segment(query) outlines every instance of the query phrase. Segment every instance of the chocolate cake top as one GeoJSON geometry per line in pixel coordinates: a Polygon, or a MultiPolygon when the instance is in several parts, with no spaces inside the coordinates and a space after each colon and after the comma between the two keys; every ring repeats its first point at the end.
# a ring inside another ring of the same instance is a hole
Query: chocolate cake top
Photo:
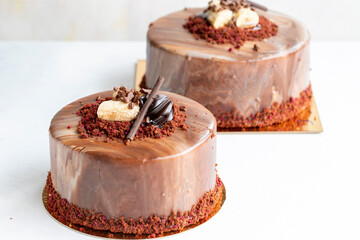
{"type": "Polygon", "coordinates": [[[80,149],[86,147],[87,151],[91,151],[95,149],[103,154],[111,158],[118,157],[122,159],[143,159],[146,151],[146,158],[160,158],[167,157],[181,153],[192,146],[199,144],[204,141],[216,131],[216,120],[210,111],[198,103],[188,98],[175,94],[167,92],[159,92],[160,95],[164,95],[168,97],[173,101],[175,108],[174,117],[171,121],[164,124],[161,129],[152,124],[148,125],[144,124],[138,131],[134,141],[128,146],[123,143],[131,126],[131,122],[103,121],[96,121],[96,107],[103,101],[112,99],[112,91],[108,91],[95,94],[89,96],[78,100],[66,106],[55,115],[51,123],[50,130],[50,134],[55,138],[61,141],[66,145],[75,146],[80,149]],[[76,114],[81,109],[82,113],[76,114]],[[156,145],[156,151],[153,150],[156,145]]]}
{"type": "Polygon", "coordinates": [[[236,61],[261,60],[269,58],[275,58],[280,56],[284,56],[301,48],[310,41],[310,35],[305,26],[295,19],[286,15],[277,12],[269,11],[256,10],[259,14],[274,23],[278,26],[278,34],[266,40],[258,41],[259,40],[245,41],[241,48],[237,50],[234,46],[227,44],[210,44],[206,41],[202,40],[198,40],[183,26],[188,21],[189,17],[193,17],[198,14],[204,11],[204,8],[189,8],[187,9],[172,13],[157,20],[149,28],[147,36],[150,43],[154,46],[162,48],[167,51],[182,55],[186,55],[190,58],[201,58],[210,59],[213,61],[236,61]],[[256,44],[259,51],[253,51],[254,44],[256,44]],[[230,47],[233,50],[229,51],[230,47]]]}

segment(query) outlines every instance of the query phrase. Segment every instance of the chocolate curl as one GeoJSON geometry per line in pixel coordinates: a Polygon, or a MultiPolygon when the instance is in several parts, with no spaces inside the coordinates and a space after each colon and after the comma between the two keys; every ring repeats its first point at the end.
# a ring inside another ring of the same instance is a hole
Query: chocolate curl
{"type": "Polygon", "coordinates": [[[252,7],[257,8],[264,11],[268,11],[268,8],[264,6],[257,3],[251,1],[247,1],[250,5],[252,7]]]}
{"type": "Polygon", "coordinates": [[[132,141],[135,135],[143,121],[148,110],[150,106],[153,102],[156,95],[159,90],[165,79],[164,77],[160,76],[159,77],[148,98],[141,110],[138,117],[137,118],[131,128],[126,138],[127,139],[131,141],[132,141]]]}

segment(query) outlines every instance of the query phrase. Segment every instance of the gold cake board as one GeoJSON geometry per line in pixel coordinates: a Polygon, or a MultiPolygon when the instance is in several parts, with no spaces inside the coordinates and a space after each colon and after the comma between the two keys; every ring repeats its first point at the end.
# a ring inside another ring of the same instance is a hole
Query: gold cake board
{"type": "MultiPolygon", "coordinates": [[[[130,234],[116,233],[108,231],[102,230],[95,230],[88,227],[85,227],[65,221],[62,221],[54,217],[47,209],[47,197],[46,186],[45,186],[42,193],[42,197],[43,205],[46,211],[55,221],[61,225],[78,233],[90,236],[102,238],[121,239],[147,239],[147,235],[141,236],[137,236],[130,234]]],[[[226,199],[226,191],[224,183],[222,181],[222,192],[220,201],[217,204],[214,209],[207,218],[203,219],[196,223],[188,226],[181,230],[164,233],[161,237],[169,236],[183,232],[194,228],[204,223],[210,219],[219,212],[223,205],[226,199]]]]}
{"type": "MultiPolygon", "coordinates": [[[[319,133],[323,132],[322,124],[321,123],[319,113],[315,101],[314,97],[312,97],[311,104],[310,108],[303,110],[299,115],[294,118],[282,123],[259,129],[259,128],[237,129],[218,129],[218,134],[236,134],[247,133],[245,134],[254,133],[319,133]]],[[[146,60],[138,60],[136,66],[135,84],[135,88],[141,88],[139,87],[146,70],[146,60]]]]}

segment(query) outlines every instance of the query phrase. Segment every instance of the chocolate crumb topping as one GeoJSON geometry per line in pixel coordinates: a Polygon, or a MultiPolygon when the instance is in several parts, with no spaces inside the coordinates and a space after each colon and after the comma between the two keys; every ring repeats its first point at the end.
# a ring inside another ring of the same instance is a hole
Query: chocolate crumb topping
{"type": "MultiPolygon", "coordinates": [[[[109,121],[97,118],[97,110],[100,104],[104,101],[111,100],[111,96],[106,98],[102,98],[93,103],[88,103],[81,107],[77,114],[81,119],[77,127],[77,131],[80,135],[81,138],[100,137],[104,137],[105,142],[110,142],[110,140],[120,140],[126,142],[126,137],[129,132],[132,125],[133,125],[134,121],[109,121]]],[[[170,121],[166,122],[160,127],[158,127],[150,123],[150,118],[145,118],[145,123],[141,124],[135,136],[135,140],[151,137],[152,138],[161,138],[166,136],[170,136],[179,128],[185,130],[189,127],[185,123],[187,116],[184,112],[180,111],[179,106],[174,103],[173,110],[173,117],[170,121]]]]}
{"type": "Polygon", "coordinates": [[[255,44],[254,43],[253,50],[257,52],[257,50],[258,52],[260,48],[255,44]]]}
{"type": "Polygon", "coordinates": [[[237,50],[247,41],[260,41],[277,35],[278,31],[278,26],[263,16],[259,16],[259,24],[253,28],[239,28],[234,25],[231,20],[227,26],[223,27],[217,29],[212,26],[207,19],[201,17],[195,16],[191,16],[183,27],[189,31],[197,39],[203,39],[212,44],[228,44],[233,45],[237,50]]]}

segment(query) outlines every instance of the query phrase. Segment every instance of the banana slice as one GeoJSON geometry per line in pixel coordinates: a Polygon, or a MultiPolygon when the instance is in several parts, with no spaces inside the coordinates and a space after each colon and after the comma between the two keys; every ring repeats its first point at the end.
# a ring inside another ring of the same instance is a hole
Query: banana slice
{"type": "Polygon", "coordinates": [[[136,118],[139,113],[140,109],[141,108],[137,105],[135,103],[132,109],[129,108],[129,103],[125,103],[121,101],[117,101],[109,100],[110,101],[105,101],[100,104],[98,108],[97,113],[98,118],[111,121],[130,121],[136,118]]]}
{"type": "Polygon", "coordinates": [[[258,14],[254,11],[250,9],[250,7],[243,7],[235,14],[236,20],[236,26],[240,28],[247,28],[256,26],[259,22],[259,18],[258,14]]]}
{"type": "Polygon", "coordinates": [[[217,29],[218,28],[223,27],[232,20],[233,16],[233,12],[232,11],[228,9],[225,9],[218,12],[208,11],[207,12],[207,18],[213,27],[217,29]]]}

